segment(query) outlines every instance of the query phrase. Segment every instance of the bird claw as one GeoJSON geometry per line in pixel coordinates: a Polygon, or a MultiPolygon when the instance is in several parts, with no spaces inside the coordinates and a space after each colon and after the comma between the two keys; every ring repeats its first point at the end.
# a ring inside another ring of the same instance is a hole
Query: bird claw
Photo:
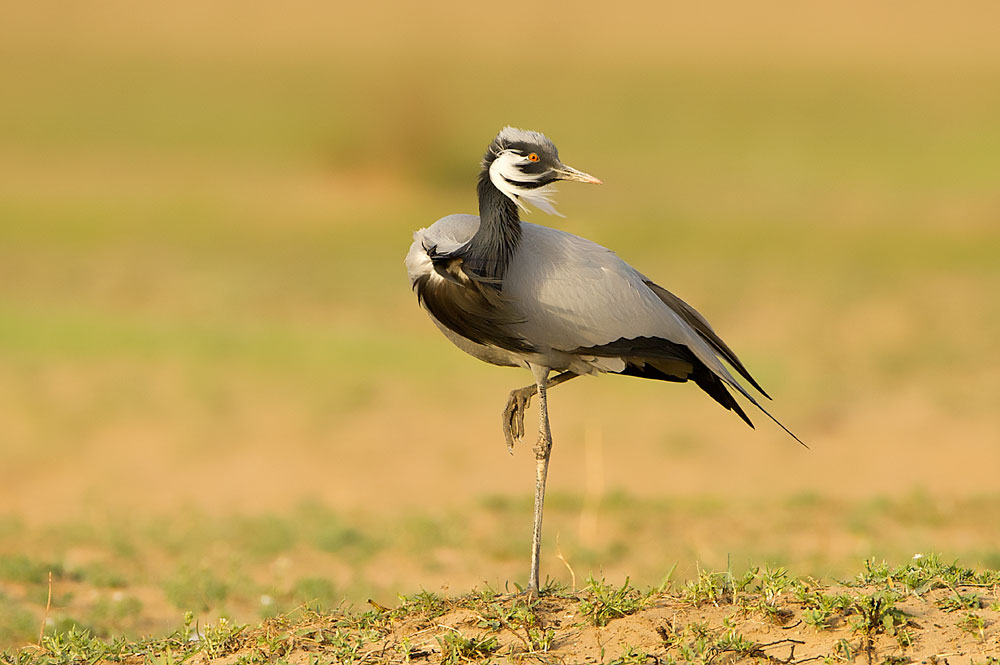
{"type": "Polygon", "coordinates": [[[513,390],[510,394],[502,415],[502,426],[509,454],[513,455],[515,441],[520,442],[524,435],[524,421],[525,413],[530,404],[531,397],[536,391],[536,387],[532,385],[521,389],[513,390]]]}

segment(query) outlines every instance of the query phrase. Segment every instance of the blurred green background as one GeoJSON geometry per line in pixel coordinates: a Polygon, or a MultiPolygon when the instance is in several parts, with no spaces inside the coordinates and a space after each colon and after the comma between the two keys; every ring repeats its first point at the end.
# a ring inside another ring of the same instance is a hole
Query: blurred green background
{"type": "Polygon", "coordinates": [[[528,217],[599,241],[703,312],[774,397],[773,412],[813,447],[805,452],[762,417],[753,432],[693,388],[612,377],[570,383],[551,397],[555,443],[542,572],[570,581],[561,553],[580,576],[593,569],[651,584],[678,561],[680,573],[752,560],[794,565],[798,574],[836,575],[866,556],[908,556],[917,546],[1000,566],[1000,409],[1000,39],[1000,6],[990,2],[698,4],[584,2],[569,5],[450,3],[47,2],[6,4],[0,34],[0,641],[32,640],[43,612],[47,570],[57,571],[55,620],[83,623],[103,632],[162,630],[188,610],[248,617],[305,602],[391,601],[398,592],[525,580],[533,461],[525,448],[508,458],[498,424],[507,391],[531,381],[528,373],[485,366],[453,349],[418,308],[401,265],[413,231],[451,212],[476,212],[474,181],[484,147],[506,123],[543,131],[557,143],[564,161],[605,180],[600,189],[563,185],[558,202],[566,218],[528,217]]]}

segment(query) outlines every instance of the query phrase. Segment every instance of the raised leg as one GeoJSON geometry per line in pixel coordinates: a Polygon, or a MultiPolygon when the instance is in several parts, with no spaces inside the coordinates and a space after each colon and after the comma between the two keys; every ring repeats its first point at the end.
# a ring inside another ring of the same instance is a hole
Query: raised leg
{"type": "Polygon", "coordinates": [[[546,479],[552,444],[547,408],[547,393],[549,368],[531,365],[532,371],[535,377],[539,402],[539,438],[534,450],[536,458],[536,478],[531,565],[528,588],[528,596],[536,599],[539,595],[539,579],[541,531],[546,479]]]}
{"type": "MultiPolygon", "coordinates": [[[[502,426],[508,451],[513,456],[515,441],[521,441],[524,435],[524,418],[532,396],[538,391],[537,384],[533,384],[511,391],[502,415],[502,426]]],[[[547,384],[547,388],[551,388],[580,375],[569,371],[565,371],[551,378],[547,384]]]]}

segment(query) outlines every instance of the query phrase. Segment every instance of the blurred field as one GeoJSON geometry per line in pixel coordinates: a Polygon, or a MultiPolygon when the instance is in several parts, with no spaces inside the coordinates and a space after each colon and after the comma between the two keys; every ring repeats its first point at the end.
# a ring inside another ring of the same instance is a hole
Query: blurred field
{"type": "MultiPolygon", "coordinates": [[[[680,500],[683,516],[671,529],[644,531],[642,545],[578,556],[580,565],[654,577],[675,559],[689,572],[699,556],[723,567],[725,552],[836,571],[870,554],[905,556],[912,545],[998,564],[997,475],[1000,463],[1000,44],[993,34],[1000,12],[995,3],[961,3],[945,11],[933,3],[681,7],[580,2],[570,8],[449,4],[358,7],[322,4],[173,3],[161,6],[69,2],[5,6],[0,33],[0,509],[2,554],[72,569],[70,527],[91,530],[122,523],[132,546],[114,554],[111,535],[88,541],[98,561],[142,569],[127,581],[156,580],[184,561],[149,553],[141,533],[275,518],[295,534],[311,530],[302,505],[347,522],[364,539],[426,521],[457,533],[442,550],[392,545],[390,558],[361,561],[356,586],[330,592],[354,600],[432,585],[523,574],[514,555],[484,555],[471,535],[499,501],[527,547],[531,461],[525,450],[506,456],[498,420],[508,390],[529,382],[527,373],[486,367],[451,347],[418,309],[401,264],[413,231],[450,212],[475,212],[473,182],[481,152],[500,126],[513,124],[545,131],[567,162],[604,179],[604,188],[562,187],[559,208],[568,218],[530,217],[602,242],[704,312],[774,397],[774,412],[813,447],[803,451],[762,418],[754,432],[692,388],[610,377],[571,383],[551,395],[555,448],[549,487],[572,505],[596,505],[618,495],[655,525],[661,507],[680,500]],[[856,544],[845,526],[780,548],[754,522],[763,511],[785,516],[806,497],[805,532],[875,504],[919,506],[890,514],[884,531],[856,544]],[[721,551],[706,534],[732,529],[730,514],[742,516],[746,537],[721,551]],[[919,535],[920,519],[936,511],[966,526],[919,535]]],[[[348,554],[297,562],[303,579],[341,579],[348,554]]],[[[580,548],[612,543],[626,512],[600,522],[580,548]]],[[[278,583],[266,575],[278,547],[247,564],[260,573],[251,595],[278,583]]],[[[555,556],[559,517],[547,523],[545,569],[565,573],[555,556]]],[[[219,526],[222,551],[241,551],[219,526]]]]}

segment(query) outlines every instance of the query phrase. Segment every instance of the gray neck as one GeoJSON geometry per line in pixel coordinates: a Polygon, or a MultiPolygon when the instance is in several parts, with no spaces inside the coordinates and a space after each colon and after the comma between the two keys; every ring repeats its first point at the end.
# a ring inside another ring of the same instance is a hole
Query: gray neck
{"type": "Polygon", "coordinates": [[[516,251],[521,238],[521,225],[516,204],[491,183],[488,167],[481,172],[477,186],[480,212],[480,225],[478,231],[468,243],[465,255],[463,268],[486,282],[492,282],[499,289],[509,264],[516,251]]]}

